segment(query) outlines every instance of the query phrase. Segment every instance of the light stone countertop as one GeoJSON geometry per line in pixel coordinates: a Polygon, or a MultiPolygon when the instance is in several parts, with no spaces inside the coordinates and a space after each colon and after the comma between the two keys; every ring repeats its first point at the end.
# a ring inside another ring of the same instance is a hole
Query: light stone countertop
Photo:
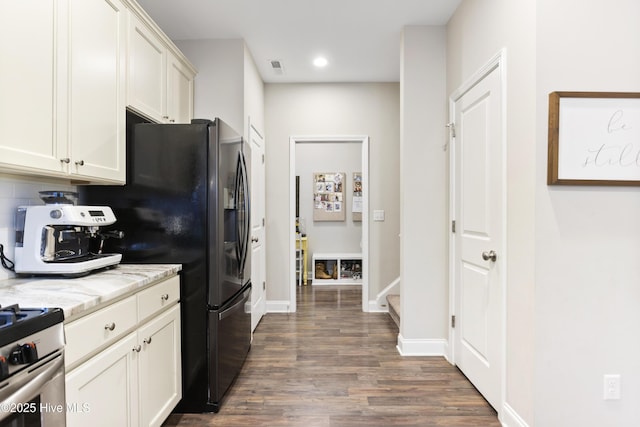
{"type": "Polygon", "coordinates": [[[120,264],[116,267],[76,278],[60,278],[51,276],[41,277],[18,277],[6,280],[0,282],[0,305],[5,306],[18,303],[21,307],[58,307],[63,309],[66,322],[97,306],[131,293],[152,283],[177,274],[183,267],[179,264],[120,264]]]}

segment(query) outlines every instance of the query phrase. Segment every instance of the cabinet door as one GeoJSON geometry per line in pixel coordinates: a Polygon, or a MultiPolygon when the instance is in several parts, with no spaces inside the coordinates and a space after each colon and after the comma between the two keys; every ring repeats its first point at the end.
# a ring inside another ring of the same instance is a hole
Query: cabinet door
{"type": "Polygon", "coordinates": [[[176,303],[174,307],[149,322],[138,330],[138,343],[143,346],[139,356],[139,392],[140,426],[160,426],[178,403],[182,396],[180,321],[180,305],[176,303]]]}
{"type": "Polygon", "coordinates": [[[135,15],[131,13],[129,19],[129,39],[127,103],[136,111],[159,123],[167,120],[166,111],[166,49],[158,37],[135,15]]]}
{"type": "Polygon", "coordinates": [[[57,17],[63,14],[63,2],[52,0],[17,0],[3,2],[0,17],[0,57],[2,61],[0,68],[0,164],[2,168],[19,169],[24,168],[59,172],[64,173],[66,165],[59,160],[66,155],[66,140],[55,133],[64,122],[62,116],[57,119],[56,110],[58,99],[56,91],[56,80],[58,73],[56,66],[57,17]]]}
{"type": "Polygon", "coordinates": [[[176,57],[171,52],[168,56],[167,82],[168,86],[167,91],[168,95],[167,102],[167,111],[170,123],[189,123],[193,117],[193,83],[194,77],[190,70],[176,57]]]}
{"type": "Polygon", "coordinates": [[[138,374],[137,367],[137,352],[133,349],[137,346],[136,334],[132,333],[123,339],[70,372],[66,377],[67,427],[82,426],[103,427],[124,426],[137,426],[138,397],[136,392],[138,374]]]}
{"type": "Polygon", "coordinates": [[[92,181],[125,182],[125,104],[126,48],[126,9],[120,0],[70,0],[69,23],[69,74],[68,87],[70,124],[69,133],[71,173],[81,179],[85,177],[92,181]]]}

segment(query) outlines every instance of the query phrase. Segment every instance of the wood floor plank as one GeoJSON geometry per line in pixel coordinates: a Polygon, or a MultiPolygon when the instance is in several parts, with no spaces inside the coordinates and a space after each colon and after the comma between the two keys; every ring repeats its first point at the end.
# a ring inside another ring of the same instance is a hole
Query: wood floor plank
{"type": "Polygon", "coordinates": [[[251,350],[242,371],[226,397],[218,414],[172,414],[162,426],[288,427],[293,426],[311,427],[410,426],[500,427],[496,412],[458,370],[441,357],[401,357],[396,350],[398,328],[386,313],[361,313],[361,289],[357,286],[298,287],[298,312],[291,314],[266,314],[254,333],[251,350]]]}

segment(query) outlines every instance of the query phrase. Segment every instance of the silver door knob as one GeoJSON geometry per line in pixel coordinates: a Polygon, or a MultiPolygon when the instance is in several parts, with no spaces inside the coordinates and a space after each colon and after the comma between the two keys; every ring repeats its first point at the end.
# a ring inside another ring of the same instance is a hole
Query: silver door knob
{"type": "Polygon", "coordinates": [[[259,238],[257,237],[252,237],[251,240],[252,242],[257,243],[259,240],[259,238]]]}
{"type": "Polygon", "coordinates": [[[75,164],[78,166],[83,166],[84,164],[84,160],[78,160],[80,161],[76,161],[75,164]]]}
{"type": "Polygon", "coordinates": [[[106,324],[104,327],[105,330],[113,331],[117,325],[113,322],[106,324]]]}
{"type": "Polygon", "coordinates": [[[484,259],[482,260],[495,262],[497,258],[497,255],[495,251],[493,250],[491,250],[487,252],[486,251],[482,253],[482,257],[484,259]]]}

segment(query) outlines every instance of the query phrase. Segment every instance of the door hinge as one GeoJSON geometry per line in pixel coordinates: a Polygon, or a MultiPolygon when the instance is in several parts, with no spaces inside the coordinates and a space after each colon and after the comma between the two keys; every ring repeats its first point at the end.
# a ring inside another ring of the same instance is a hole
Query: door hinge
{"type": "Polygon", "coordinates": [[[265,218],[262,218],[262,225],[264,228],[265,224],[265,218]]]}
{"type": "Polygon", "coordinates": [[[446,127],[450,129],[451,135],[451,137],[455,138],[456,136],[455,128],[455,124],[452,122],[446,124],[446,127]]]}
{"type": "Polygon", "coordinates": [[[451,318],[451,327],[454,328],[455,328],[455,322],[456,318],[455,315],[452,315],[451,318]]]}
{"type": "Polygon", "coordinates": [[[266,281],[263,281],[263,291],[266,291],[266,281]]]}
{"type": "Polygon", "coordinates": [[[266,155],[262,154],[262,164],[266,163],[265,162],[265,156],[266,155]]]}
{"type": "Polygon", "coordinates": [[[452,220],[451,225],[451,229],[452,233],[455,233],[456,231],[456,221],[454,220],[452,220]]]}

